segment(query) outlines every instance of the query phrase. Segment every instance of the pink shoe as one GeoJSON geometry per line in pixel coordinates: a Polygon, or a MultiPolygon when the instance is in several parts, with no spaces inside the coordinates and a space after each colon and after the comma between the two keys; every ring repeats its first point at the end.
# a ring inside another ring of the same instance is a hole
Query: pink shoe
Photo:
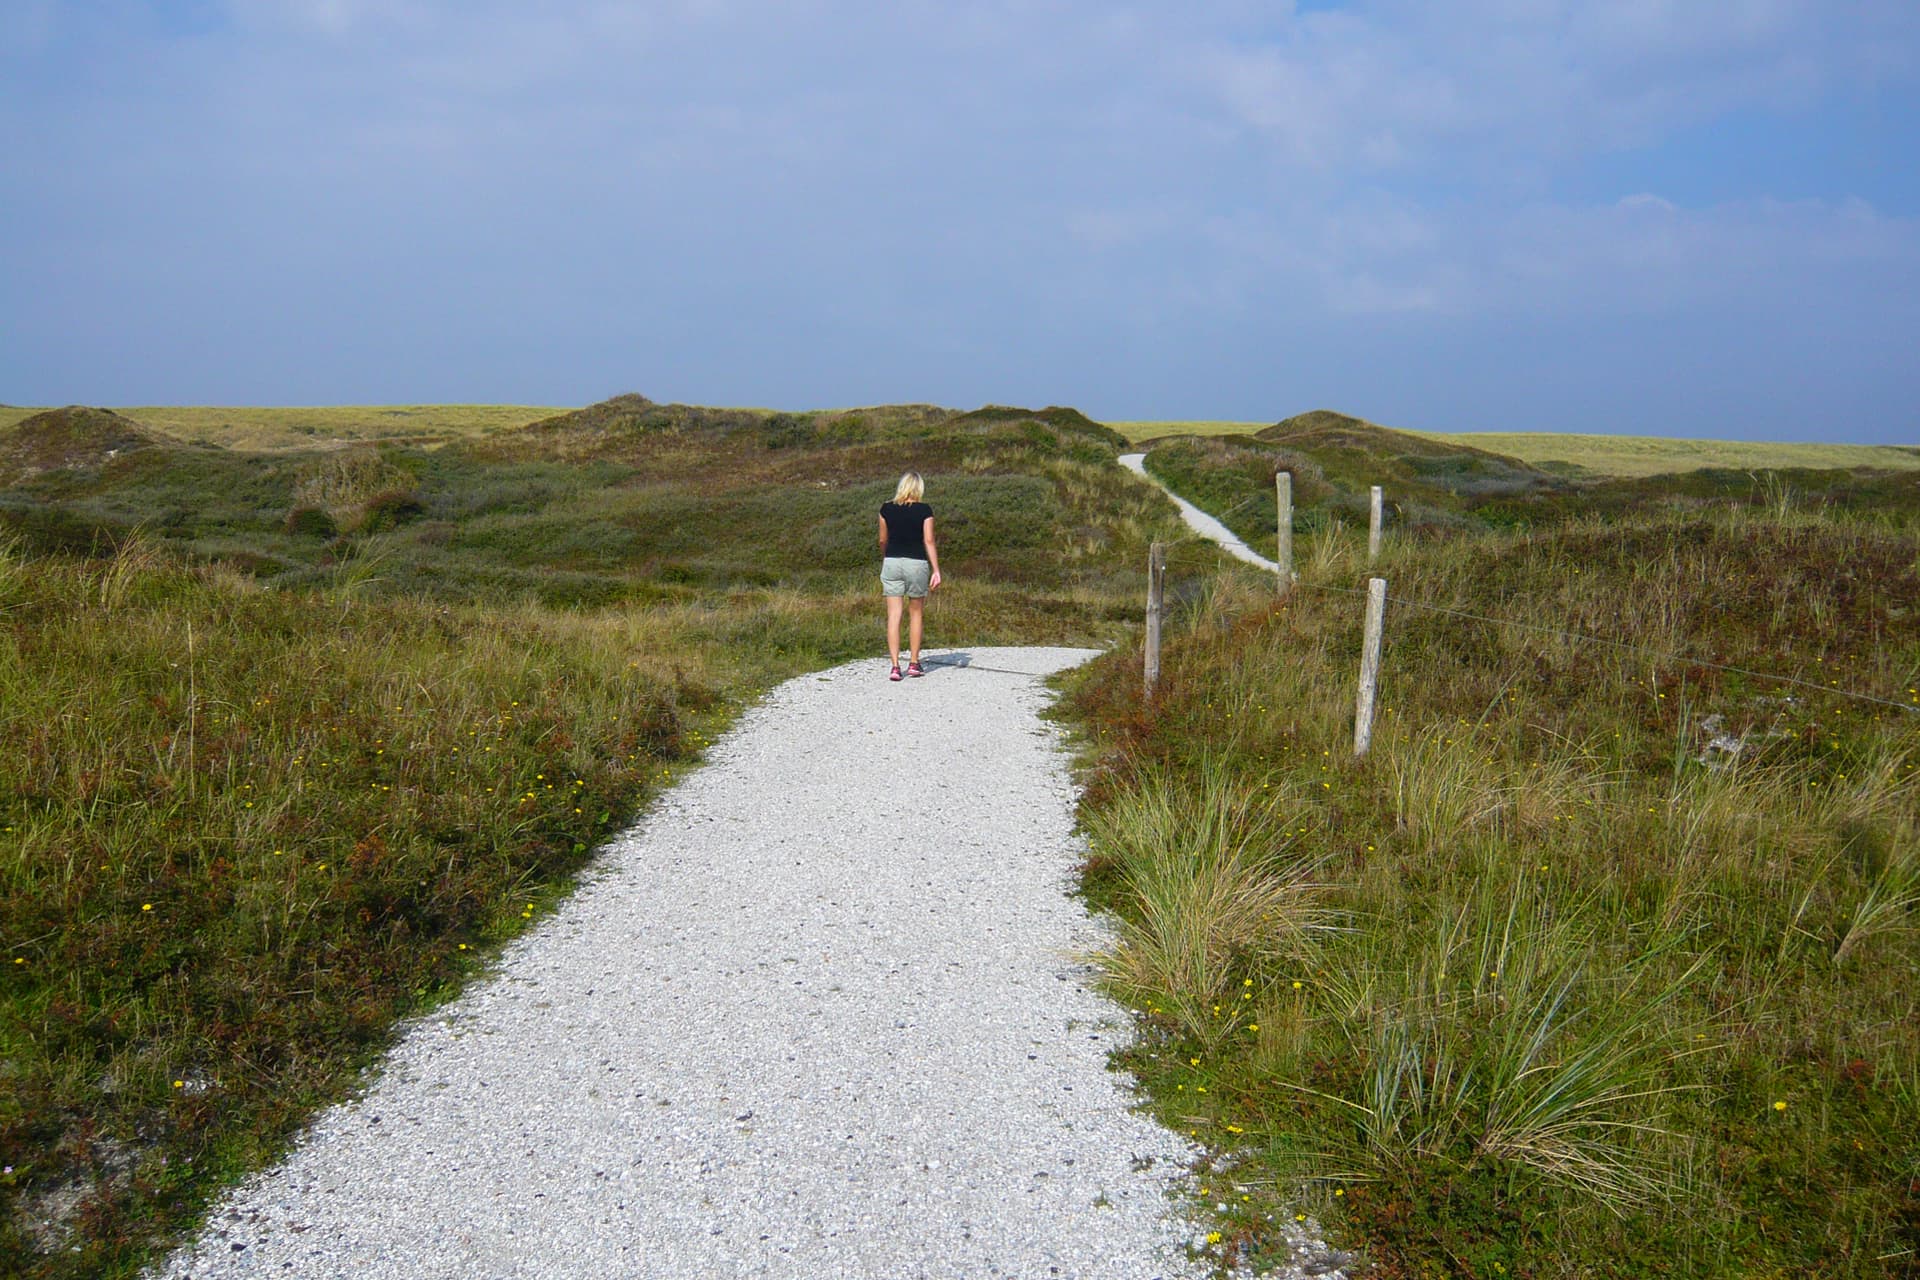
{"type": "Polygon", "coordinates": [[[924,676],[925,672],[921,664],[917,661],[910,662],[906,670],[906,674],[911,677],[919,677],[924,676]]]}
{"type": "Polygon", "coordinates": [[[890,681],[899,682],[902,678],[901,668],[896,664],[891,667],[889,678],[890,681]]]}

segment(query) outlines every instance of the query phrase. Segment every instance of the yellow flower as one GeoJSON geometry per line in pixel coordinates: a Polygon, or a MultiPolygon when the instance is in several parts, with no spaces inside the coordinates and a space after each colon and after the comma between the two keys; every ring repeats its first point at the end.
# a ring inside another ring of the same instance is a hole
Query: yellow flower
{"type": "Polygon", "coordinates": [[[1250,1032],[1257,1032],[1259,1028],[1258,1024],[1248,1024],[1247,1030],[1250,1032]]]}
{"type": "Polygon", "coordinates": [[[1773,1109],[1777,1112],[1784,1112],[1788,1107],[1788,1103],[1784,1100],[1778,1100],[1773,1103],[1773,1109]]]}
{"type": "Polygon", "coordinates": [[[1215,1231],[1208,1234],[1207,1238],[1208,1244],[1217,1244],[1222,1240],[1221,1232],[1215,1231]]]}
{"type": "Polygon", "coordinates": [[[150,903],[143,903],[142,908],[141,908],[143,912],[152,910],[154,906],[150,903]]]}
{"type": "Polygon", "coordinates": [[[1298,990],[1303,989],[1303,982],[1296,980],[1291,983],[1293,989],[1298,990]]]}

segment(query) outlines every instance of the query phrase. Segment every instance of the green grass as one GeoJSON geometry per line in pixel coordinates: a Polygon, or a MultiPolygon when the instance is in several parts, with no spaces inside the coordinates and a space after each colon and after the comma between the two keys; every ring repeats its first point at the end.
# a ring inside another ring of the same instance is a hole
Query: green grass
{"type": "MultiPolygon", "coordinates": [[[[509,405],[369,405],[297,407],[142,406],[117,409],[125,416],[187,441],[262,452],[306,450],[325,442],[430,445],[483,438],[567,411],[559,408],[509,405]]],[[[1411,429],[1408,433],[1435,441],[1508,455],[1547,469],[1571,469],[1595,476],[1640,477],[1710,468],[1739,470],[1857,468],[1920,469],[1920,448],[1903,446],[1761,442],[1543,432],[1439,432],[1411,429]]],[[[1131,444],[1175,436],[1249,436],[1273,426],[1272,421],[1190,420],[1124,420],[1104,423],[1131,444]]],[[[40,409],[0,406],[0,430],[13,426],[40,409]]],[[[744,410],[770,417],[774,410],[744,410]]]]}
{"type": "Polygon", "coordinates": [[[1271,421],[1191,420],[1109,420],[1106,425],[1121,433],[1132,444],[1136,445],[1152,440],[1186,435],[1205,436],[1229,436],[1250,435],[1272,425],[1271,421]]]}
{"type": "Polygon", "coordinates": [[[1146,546],[1177,527],[1168,506],[1112,463],[1118,440],[1069,412],[885,410],[802,416],[628,404],[432,448],[390,443],[292,451],[238,450],[127,436],[120,423],[81,416],[0,463],[0,690],[0,1055],[0,1275],[44,1279],[131,1275],[230,1179],[271,1159],[314,1108],[344,1095],[402,1017],[447,999],[509,938],[552,906],[601,840],[698,759],[703,745],[771,681],[881,649],[873,514],[906,464],[927,474],[949,583],[929,607],[930,643],[1105,643],[1126,635],[1143,588],[1146,546]]]}
{"type": "Polygon", "coordinates": [[[0,727],[0,1062],[0,1275],[129,1276],[230,1178],[273,1157],[312,1109],[344,1094],[405,1014],[434,1006],[562,894],[600,835],[633,814],[769,681],[878,649],[872,511],[907,465],[928,475],[950,585],[929,609],[931,643],[1118,643],[1076,681],[1068,711],[1088,736],[1088,892],[1122,921],[1105,964],[1145,1031],[1128,1058],[1158,1115],[1216,1152],[1201,1171],[1228,1261],[1278,1258],[1277,1216],[1313,1212],[1390,1276],[1885,1275],[1912,1271],[1920,1238],[1920,1040],[1909,986],[1920,955],[1920,716],[1827,689],[1920,707],[1920,472],[1723,470],[1596,482],[1330,415],[1305,415],[1258,439],[1169,442],[1149,455],[1152,469],[1262,547],[1272,538],[1272,468],[1295,470],[1301,588],[1276,605],[1269,581],[1181,542],[1160,697],[1140,705],[1135,640],[1147,544],[1181,537],[1167,504],[1112,463],[1125,438],[1066,410],[879,408],[801,414],[656,405],[631,397],[549,419],[448,420],[406,440],[352,415],[302,448],[275,415],[142,421],[170,439],[81,418],[0,459],[0,675],[11,716],[0,727]],[[1365,483],[1391,480],[1389,642],[1374,753],[1349,758],[1365,483]],[[1785,686],[1725,667],[1799,676],[1785,686]]]}
{"type": "MultiPolygon", "coordinates": [[[[11,1069],[0,1113],[1,1254],[11,1275],[124,1275],[153,1235],[188,1220],[220,1177],[267,1157],[314,1104],[338,1096],[399,1016],[445,997],[525,921],[546,910],[595,842],[692,760],[746,687],[725,665],[726,629],[754,629],[761,606],[743,605],[729,628],[659,610],[581,618],[531,608],[456,609],[424,602],[268,591],[229,569],[186,567],[136,540],[109,561],[6,557],[0,675],[9,708],[0,783],[7,856],[0,864],[0,910],[7,922],[0,1048],[11,1069]]],[[[855,636],[813,620],[803,628],[834,657],[855,648],[855,636]]]]}
{"type": "MultiPolygon", "coordinates": [[[[562,411],[552,408],[506,405],[400,405],[392,406],[257,407],[181,406],[123,407],[116,412],[186,441],[252,451],[308,450],[318,443],[435,443],[482,436],[518,427],[562,411]]],[[[0,431],[42,410],[29,408],[0,407],[0,431]]]]}
{"type": "MultiPolygon", "coordinates": [[[[1903,446],[1741,441],[1543,432],[1443,432],[1407,429],[1407,434],[1442,444],[1506,455],[1547,470],[1598,477],[1635,478],[1712,468],[1732,470],[1870,468],[1892,470],[1920,470],[1920,448],[1903,446]]],[[[1107,422],[1135,445],[1178,436],[1249,437],[1272,427],[1272,422],[1184,420],[1107,422]]]]}
{"type": "Polygon", "coordinates": [[[1367,524],[1370,485],[1382,486],[1388,530],[1425,536],[1460,536],[1491,528],[1547,528],[1591,518],[1623,520],[1660,512],[1708,512],[1738,505],[1757,512],[1819,511],[1911,529],[1920,513],[1920,469],[1733,470],[1720,467],[1628,478],[1582,478],[1536,467],[1518,458],[1457,445],[1449,438],[1392,431],[1331,414],[1314,413],[1249,437],[1172,437],[1150,447],[1145,464],[1149,472],[1179,495],[1214,513],[1250,546],[1270,546],[1277,516],[1273,476],[1280,471],[1291,473],[1295,535],[1367,524]]]}
{"type": "Polygon", "coordinates": [[[1920,448],[1906,446],[1676,439],[1662,437],[1503,432],[1413,432],[1426,438],[1512,455],[1538,466],[1565,464],[1595,475],[1633,478],[1712,468],[1733,470],[1870,468],[1892,470],[1920,469],[1920,448]]]}
{"type": "Polygon", "coordinates": [[[1257,575],[1220,587],[1173,629],[1154,706],[1140,704],[1137,648],[1102,659],[1078,676],[1068,714],[1088,736],[1089,891],[1124,921],[1109,965],[1116,992],[1138,1010],[1143,1039],[1126,1057],[1162,1119],[1210,1146],[1206,1202],[1223,1205],[1222,1262],[1282,1257],[1275,1220],[1310,1213],[1389,1276],[1910,1275],[1920,1247],[1920,1033],[1910,983],[1920,956],[1920,572],[1910,536],[1821,511],[1724,506],[1543,529],[1396,538],[1379,568],[1392,589],[1379,719],[1368,758],[1350,752],[1364,535],[1332,527],[1302,539],[1303,585],[1280,603],[1257,575]],[[1731,666],[1802,678],[1790,686],[1723,669],[1731,666]]]}
{"type": "Polygon", "coordinates": [[[374,575],[390,588],[455,600],[538,598],[555,606],[649,600],[741,586],[837,591],[844,576],[867,565],[873,554],[872,515],[907,464],[928,474],[942,536],[943,567],[956,587],[995,581],[1046,591],[1132,589],[1150,523],[1167,519],[1163,507],[1111,464],[1119,439],[1075,415],[1059,424],[1019,411],[965,415],[913,408],[802,416],[651,405],[641,414],[584,415],[432,448],[401,444],[268,452],[163,444],[126,451],[96,464],[37,472],[0,489],[0,523],[30,550],[90,554],[137,531],[191,559],[228,563],[285,589],[321,587],[344,574],[374,575]]]}

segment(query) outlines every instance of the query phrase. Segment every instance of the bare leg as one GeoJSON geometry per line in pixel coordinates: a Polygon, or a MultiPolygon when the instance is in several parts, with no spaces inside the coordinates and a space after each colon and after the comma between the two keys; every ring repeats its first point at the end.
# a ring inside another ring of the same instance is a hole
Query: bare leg
{"type": "MultiPolygon", "coordinates": [[[[900,644],[900,629],[902,609],[902,597],[890,596],[886,598],[887,618],[887,635],[889,651],[893,665],[899,666],[900,644]]],[[[915,634],[917,644],[917,612],[915,634]]]]}
{"type": "Polygon", "coordinates": [[[915,598],[908,601],[910,620],[909,632],[910,636],[910,661],[917,663],[919,661],[923,635],[924,598],[915,598]]]}

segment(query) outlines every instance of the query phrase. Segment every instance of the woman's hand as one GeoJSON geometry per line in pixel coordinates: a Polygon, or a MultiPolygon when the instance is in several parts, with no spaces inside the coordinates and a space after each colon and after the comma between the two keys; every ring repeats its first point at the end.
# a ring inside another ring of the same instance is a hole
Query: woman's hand
{"type": "Polygon", "coordinates": [[[929,592],[939,587],[942,581],[942,577],[939,571],[936,569],[931,572],[929,583],[929,592]]]}

